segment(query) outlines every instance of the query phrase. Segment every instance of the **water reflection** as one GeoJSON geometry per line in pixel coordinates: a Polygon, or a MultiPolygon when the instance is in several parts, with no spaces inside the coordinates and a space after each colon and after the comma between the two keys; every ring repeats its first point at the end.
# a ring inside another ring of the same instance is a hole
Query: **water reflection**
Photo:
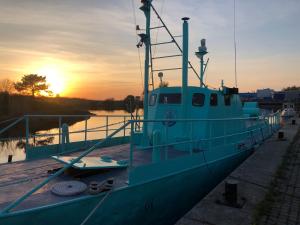
{"type": "MultiPolygon", "coordinates": [[[[74,124],[69,120],[62,120],[62,123],[65,123],[69,125],[70,138],[70,142],[79,141],[83,141],[86,137],[88,141],[89,140],[100,139],[105,137],[121,126],[124,122],[124,117],[120,116],[119,118],[117,115],[129,115],[128,113],[122,110],[108,111],[99,110],[89,111],[96,115],[101,115],[116,116],[114,117],[91,117],[85,121],[85,120],[78,122],[74,124]],[[86,125],[89,130],[91,131],[86,134],[83,132],[76,132],[85,130],[86,125]],[[106,132],[106,123],[114,125],[109,126],[110,131],[106,132]]],[[[16,138],[12,140],[7,140],[0,142],[0,163],[4,163],[7,162],[8,155],[13,155],[13,161],[25,160],[25,148],[26,142],[25,138],[16,138]]],[[[39,131],[34,134],[38,136],[35,136],[29,139],[29,146],[43,146],[51,144],[59,144],[59,131],[58,127],[52,129],[39,131]],[[41,136],[46,134],[48,136],[41,136]]],[[[121,136],[125,134],[120,132],[117,136],[121,136]]],[[[129,130],[126,130],[125,133],[127,135],[129,134],[129,130]]],[[[56,123],[59,124],[59,122],[56,123]]]]}

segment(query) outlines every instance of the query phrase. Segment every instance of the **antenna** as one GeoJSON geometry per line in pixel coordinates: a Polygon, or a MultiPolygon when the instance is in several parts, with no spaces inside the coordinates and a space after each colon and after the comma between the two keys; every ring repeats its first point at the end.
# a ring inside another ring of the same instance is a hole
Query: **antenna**
{"type": "Polygon", "coordinates": [[[233,20],[233,24],[234,28],[233,26],[234,30],[233,28],[234,38],[234,65],[235,81],[235,87],[237,87],[237,70],[236,55],[236,0],[233,0],[233,12],[234,10],[233,15],[234,13],[233,20]]]}

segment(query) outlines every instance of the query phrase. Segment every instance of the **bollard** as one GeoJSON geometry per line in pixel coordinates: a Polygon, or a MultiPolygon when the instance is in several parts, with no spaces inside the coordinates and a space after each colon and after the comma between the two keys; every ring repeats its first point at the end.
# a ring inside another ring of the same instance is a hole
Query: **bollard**
{"type": "Polygon", "coordinates": [[[230,205],[237,205],[238,195],[238,181],[231,179],[229,179],[225,181],[225,191],[224,195],[225,197],[225,201],[230,205]]]}
{"type": "Polygon", "coordinates": [[[292,121],[292,125],[296,125],[296,120],[294,118],[292,121]]]}
{"type": "Polygon", "coordinates": [[[280,140],[284,139],[284,132],[283,131],[279,131],[278,134],[278,139],[280,140]]]}
{"type": "Polygon", "coordinates": [[[14,155],[8,155],[8,161],[6,162],[11,163],[12,162],[13,156],[14,155]]]}

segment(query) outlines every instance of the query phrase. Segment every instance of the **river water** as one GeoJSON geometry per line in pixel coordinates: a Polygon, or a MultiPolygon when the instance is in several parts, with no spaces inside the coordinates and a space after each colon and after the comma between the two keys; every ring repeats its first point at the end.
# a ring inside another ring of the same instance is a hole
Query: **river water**
{"type": "MultiPolygon", "coordinates": [[[[90,117],[87,121],[87,125],[88,129],[97,128],[91,132],[87,132],[87,140],[92,140],[104,138],[106,135],[106,114],[108,117],[108,124],[116,124],[111,126],[110,125],[110,129],[116,129],[124,123],[124,119],[123,115],[130,116],[130,114],[122,110],[108,111],[99,110],[91,111],[90,112],[100,117],[90,117]]],[[[19,161],[25,159],[25,138],[20,138],[15,140],[10,141],[0,142],[0,163],[6,163],[8,159],[8,155],[13,155],[13,161],[19,161]]],[[[29,144],[37,146],[45,145],[50,144],[59,144],[59,135],[53,135],[59,133],[58,127],[53,129],[47,130],[43,130],[36,133],[37,135],[50,134],[54,136],[51,136],[30,138],[29,144]]],[[[85,121],[81,121],[69,126],[69,132],[81,131],[85,129],[85,121]]],[[[85,132],[76,133],[70,134],[70,142],[81,141],[85,140],[85,132]]],[[[121,136],[125,133],[121,132],[117,136],[121,136]]],[[[128,134],[130,130],[126,130],[126,134],[128,134]]],[[[109,134],[114,131],[112,130],[107,133],[109,134]]]]}

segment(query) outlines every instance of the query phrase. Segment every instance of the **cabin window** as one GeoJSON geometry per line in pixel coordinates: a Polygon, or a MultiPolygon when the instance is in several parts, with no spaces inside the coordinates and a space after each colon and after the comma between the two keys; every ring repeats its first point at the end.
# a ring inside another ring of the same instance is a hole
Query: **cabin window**
{"type": "Polygon", "coordinates": [[[217,106],[218,102],[218,98],[216,93],[212,93],[210,96],[210,105],[213,106],[217,106]]]}
{"type": "Polygon", "coordinates": [[[150,97],[149,102],[149,106],[154,106],[156,102],[157,94],[152,94],[150,97]]]}
{"type": "Polygon", "coordinates": [[[192,97],[192,104],[193,106],[197,106],[200,107],[204,105],[205,97],[205,95],[201,93],[194,93],[192,97]]]}
{"type": "Polygon", "coordinates": [[[229,95],[224,95],[224,102],[225,106],[230,106],[231,104],[231,96],[229,95]]]}
{"type": "Polygon", "coordinates": [[[181,94],[179,93],[169,93],[167,94],[160,94],[159,99],[159,103],[162,104],[180,104],[181,102],[181,94]]]}

